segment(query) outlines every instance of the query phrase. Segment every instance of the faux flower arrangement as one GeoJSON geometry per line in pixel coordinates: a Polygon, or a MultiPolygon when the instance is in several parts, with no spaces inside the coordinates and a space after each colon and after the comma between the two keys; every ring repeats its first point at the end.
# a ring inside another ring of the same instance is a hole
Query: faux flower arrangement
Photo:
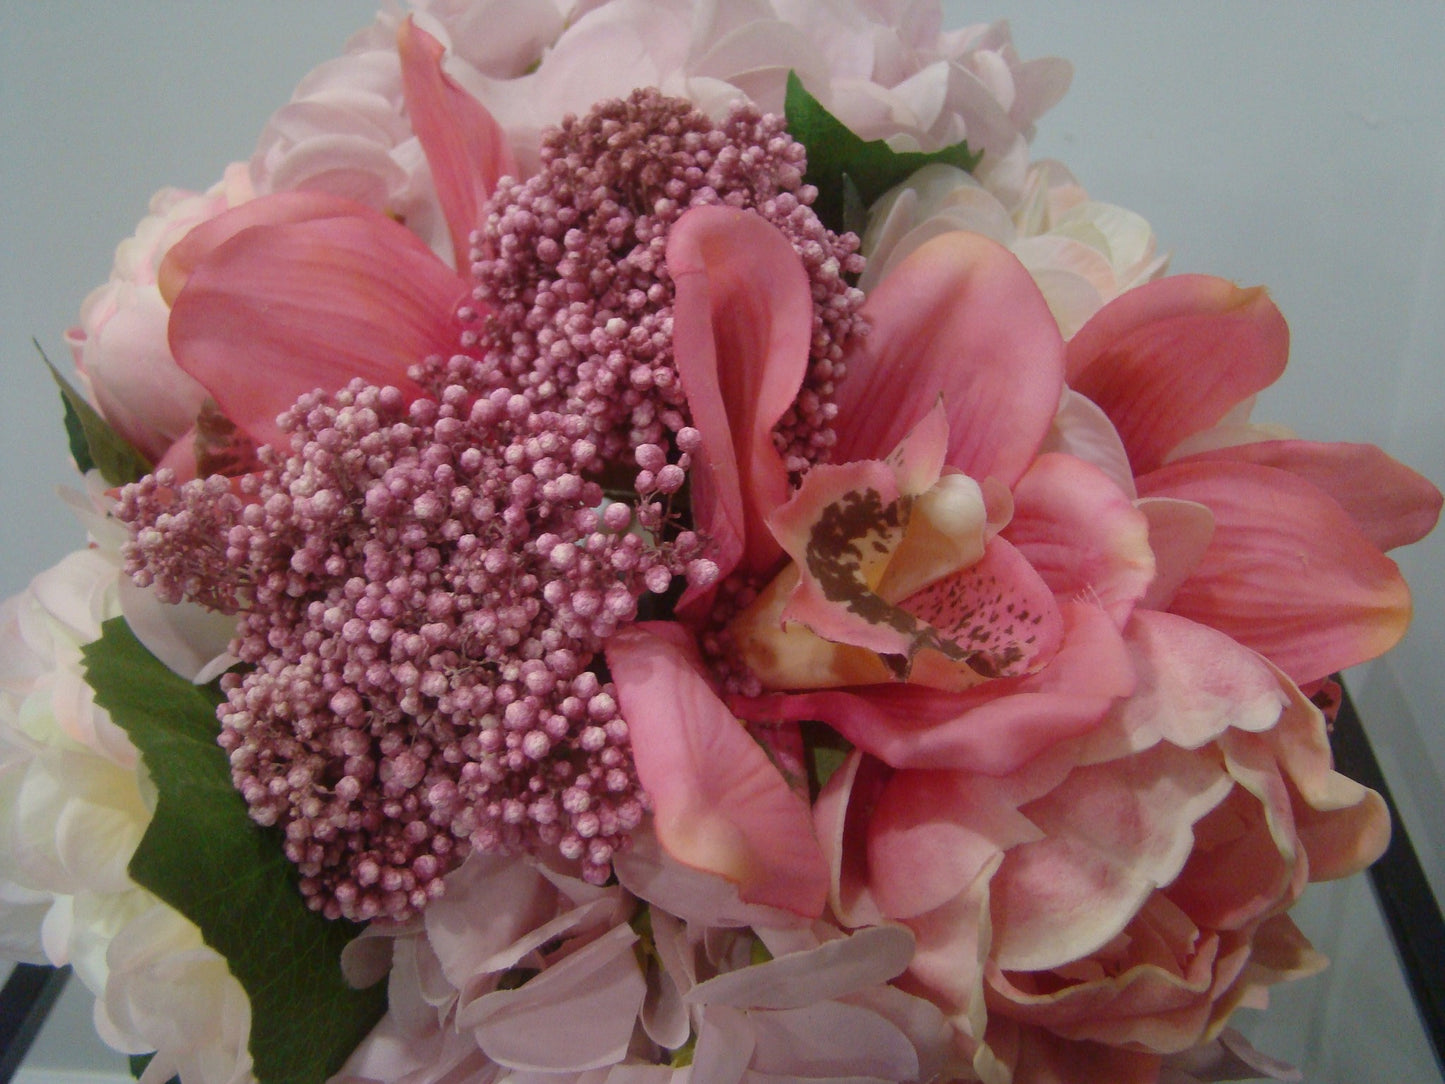
{"type": "Polygon", "coordinates": [[[70,964],[97,996],[96,1027],[150,1081],[200,1081],[1191,1081],[1284,1073],[1228,1028],[1232,1011],[1323,965],[1286,913],[1307,882],[1356,873],[1383,849],[1389,825],[1378,796],[1333,772],[1324,730],[1333,672],[1387,651],[1408,623],[1409,592],[1385,552],[1432,529],[1441,495],[1374,447],[1306,442],[1248,420],[1251,398],[1282,373],[1289,337],[1264,291],[1164,271],[1146,222],[1088,197],[1058,163],[1029,161],[1031,126],[1068,85],[1062,61],[1020,61],[1002,25],[945,32],[931,5],[437,0],[381,15],[271,119],[255,155],[206,194],[162,192],[70,336],[83,396],[65,393],[91,539],[0,611],[0,943],[16,957],[70,964]]]}

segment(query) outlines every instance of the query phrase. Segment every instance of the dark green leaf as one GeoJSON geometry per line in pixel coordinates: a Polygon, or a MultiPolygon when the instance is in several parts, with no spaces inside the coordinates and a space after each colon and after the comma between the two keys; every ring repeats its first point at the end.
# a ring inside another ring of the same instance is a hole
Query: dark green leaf
{"type": "Polygon", "coordinates": [[[96,467],[108,483],[115,486],[135,481],[149,473],[153,467],[145,457],[109,425],[84,397],[67,382],[36,343],[36,347],[60,390],[63,404],[65,425],[73,458],[82,473],[96,467]]]}
{"type": "Polygon", "coordinates": [[[830,113],[803,86],[795,72],[789,72],[785,102],[785,114],[792,137],[804,145],[807,153],[806,182],[816,186],[819,194],[813,208],[825,225],[834,230],[857,229],[856,214],[847,215],[848,205],[856,198],[865,209],[891,188],[901,183],[922,167],[935,163],[950,164],[971,173],[983,155],[973,152],[965,141],[931,152],[895,152],[883,140],[865,141],[830,113]],[[846,189],[851,182],[854,195],[846,189]]]}
{"type": "Polygon", "coordinates": [[[194,686],[165,668],[135,638],[120,617],[104,623],[102,638],[84,649],[87,676],[98,702],[129,735],[141,753],[159,794],[155,815],[129,867],[132,878],[198,924],[207,943],[224,957],[252,1000],[251,1049],[256,1077],[264,1084],[321,1082],[333,1074],[385,1011],[384,985],[360,992],[347,987],[340,970],[340,952],[360,930],[349,923],[329,922],[307,908],[297,890],[295,869],[282,852],[279,833],[256,826],[231,781],[228,758],[216,743],[218,688],[194,686]]]}

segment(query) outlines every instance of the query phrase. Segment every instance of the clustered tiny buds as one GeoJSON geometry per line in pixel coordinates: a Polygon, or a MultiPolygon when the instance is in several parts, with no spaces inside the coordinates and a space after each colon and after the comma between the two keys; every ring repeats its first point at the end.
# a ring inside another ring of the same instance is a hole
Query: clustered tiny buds
{"type": "Polygon", "coordinates": [[[811,278],[815,308],[810,366],[800,394],[773,434],[789,470],[798,474],[828,455],[844,346],[861,330],[857,238],[831,234],[811,211],[803,153],[780,119],[740,106],[719,126],[689,105],[648,89],[566,121],[544,139],[538,175],[500,184],[472,249],[473,287],[457,355],[422,360],[409,374],[428,394],[409,403],[399,390],[355,381],[334,394],[307,394],[281,419],[290,449],[261,448],[258,470],[235,480],[214,476],[180,485],[164,470],[123,491],[118,514],[134,528],[126,570],[170,600],[188,599],[241,616],[233,653],[251,668],[225,677],[220,719],[235,783],[258,823],[280,826],[309,904],[331,917],[407,919],[443,891],[443,878],[470,852],[560,854],[600,883],[648,809],[613,688],[595,668],[604,640],[638,615],[641,599],[716,581],[708,540],[687,527],[685,483],[701,438],[690,422],[672,351],[672,285],[663,259],[669,227],[690,206],[720,204],[754,209],[788,237],[811,278]]]}

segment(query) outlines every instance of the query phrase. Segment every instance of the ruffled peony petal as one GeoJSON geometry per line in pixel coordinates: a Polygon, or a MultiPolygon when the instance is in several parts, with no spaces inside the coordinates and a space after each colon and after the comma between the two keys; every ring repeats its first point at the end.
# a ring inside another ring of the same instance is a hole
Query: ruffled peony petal
{"type": "Polygon", "coordinates": [[[908,683],[734,699],[730,705],[745,718],[795,721],[823,720],[857,746],[895,767],[960,768],[995,775],[1006,774],[1058,741],[1084,733],[1097,725],[1115,697],[1127,695],[1134,685],[1133,669],[1120,634],[1105,611],[1089,604],[1069,603],[1062,608],[1066,629],[1059,651],[1043,671],[1017,678],[1000,678],[961,692],[946,692],[908,683]]]}
{"type": "Polygon", "coordinates": [[[1089,735],[1080,756],[1082,764],[1128,756],[1165,741],[1182,749],[1199,749],[1231,728],[1252,732],[1264,732],[1277,723],[1293,689],[1264,659],[1216,630],[1172,614],[1141,610],[1136,613],[1124,632],[1138,679],[1133,694],[1115,703],[1105,724],[1089,735]]]}
{"type": "Polygon", "coordinates": [[[1122,931],[1155,888],[1173,882],[1194,849],[1193,825],[1226,799],[1234,784],[1214,758],[1198,756],[1164,742],[1135,756],[1077,769],[1057,788],[1021,810],[1043,831],[1045,839],[1010,850],[993,882],[995,927],[994,957],[1002,969],[1033,971],[1057,967],[1095,952],[1122,931]]]}
{"type": "Polygon", "coordinates": [[[422,146],[451,235],[455,263],[459,269],[469,266],[470,234],[482,225],[482,209],[501,176],[519,174],[503,129],[480,102],[444,73],[441,62],[446,49],[408,17],[398,30],[398,51],[401,61],[406,106],[413,128],[422,146]]]}
{"type": "Polygon", "coordinates": [[[1373,544],[1383,551],[1418,541],[1433,529],[1441,513],[1442,493],[1426,478],[1402,464],[1372,444],[1325,443],[1296,440],[1270,440],[1212,450],[1179,462],[1218,461],[1250,463],[1282,469],[1309,481],[1334,498],[1373,544]]]}
{"type": "Polygon", "coordinates": [[[909,919],[936,909],[963,892],[995,860],[1011,847],[1043,838],[1035,825],[1019,813],[1009,790],[990,779],[959,772],[923,770],[896,772],[883,789],[867,825],[868,870],[874,896],[883,912],[892,918],[909,919]]]}
{"type": "Polygon", "coordinates": [[[1058,597],[1092,600],[1105,608],[1121,628],[1155,576],[1147,519],[1103,471],[1069,455],[1045,454],[1037,459],[1014,488],[1014,516],[1002,533],[1058,597]]]}
{"type": "Polygon", "coordinates": [[[976,234],[951,232],[929,241],[894,269],[870,296],[862,311],[872,324],[871,332],[848,360],[848,374],[838,389],[838,441],[834,454],[837,462],[877,458],[896,446],[942,396],[949,420],[950,442],[947,462],[979,481],[992,476],[1009,486],[1020,477],[1050,428],[1062,394],[1062,339],[1046,304],[1026,270],[1006,249],[976,234]]]}
{"type": "Polygon", "coordinates": [[[1300,798],[1293,805],[1296,831],[1308,857],[1310,881],[1329,880],[1358,873],[1379,858],[1389,843],[1391,831],[1390,816],[1381,796],[1335,770],[1324,717],[1314,704],[1287,681],[1280,680],[1289,693],[1289,703],[1278,725],[1263,735],[1300,798]]]}
{"type": "Polygon", "coordinates": [[[690,209],[670,230],[666,252],[667,269],[675,284],[674,343],[676,362],[694,423],[704,442],[691,474],[696,527],[715,541],[717,562],[725,575],[739,567],[754,574],[769,571],[782,552],[764,525],[764,517],[788,498],[788,477],[784,462],[772,443],[771,430],[793,402],[807,366],[812,330],[812,298],[801,260],[780,232],[756,214],[718,205],[690,209]]]}
{"type": "Polygon", "coordinates": [[[1195,275],[1171,276],[1130,290],[1100,310],[1068,344],[1068,385],[1103,407],[1124,440],[1136,475],[1155,469],[1181,440],[1218,422],[1239,402],[1273,383],[1282,374],[1288,355],[1288,329],[1280,313],[1261,288],[1241,289],[1222,279],[1195,275]]]}
{"type": "Polygon", "coordinates": [[[1141,495],[1194,501],[1210,508],[1217,526],[1212,541],[1195,573],[1178,589],[1170,605],[1171,611],[1217,628],[1266,657],[1302,685],[1382,654],[1403,635],[1411,614],[1409,591],[1395,563],[1382,555],[1336,502],[1315,486],[1284,470],[1245,463],[1194,461],[1169,465],[1139,479],[1141,495]]]}
{"type": "Polygon", "coordinates": [[[813,917],[821,913],[828,891],[828,873],[815,835],[807,803],[792,791],[764,753],[709,686],[695,648],[682,628],[662,622],[629,626],[608,641],[606,653],[624,718],[628,721],[639,779],[652,800],[657,837],[672,856],[695,868],[723,876],[739,885],[742,899],[813,917]]]}
{"type": "Polygon", "coordinates": [[[210,253],[192,272],[174,306],[170,326],[171,347],[181,367],[207,388],[225,415],[261,444],[283,439],[275,419],[301,395],[315,389],[336,390],[353,377],[400,388],[411,397],[421,393],[405,371],[425,357],[453,352],[459,331],[455,311],[468,287],[404,227],[358,204],[345,214],[279,225],[263,225],[241,230],[210,253]]]}

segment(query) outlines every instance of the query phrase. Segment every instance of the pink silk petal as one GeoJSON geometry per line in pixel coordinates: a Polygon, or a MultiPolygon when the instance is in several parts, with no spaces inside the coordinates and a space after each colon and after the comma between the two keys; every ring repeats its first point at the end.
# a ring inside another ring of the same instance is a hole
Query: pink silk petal
{"type": "Polygon", "coordinates": [[[1287,470],[1318,486],[1339,503],[1371,542],[1383,551],[1416,542],[1431,531],[1439,519],[1443,495],[1429,480],[1397,461],[1374,445],[1283,440],[1256,442],[1209,451],[1178,462],[1219,461],[1252,463],[1287,470]]]}
{"type": "Polygon", "coordinates": [[[851,928],[885,922],[869,887],[866,834],[877,801],[892,771],[860,751],[854,750],[826,783],[813,806],[815,829],[830,871],[829,907],[841,925],[851,928]]]}
{"type": "Polygon", "coordinates": [[[1141,496],[1193,500],[1208,507],[1215,516],[1215,534],[1198,568],[1174,595],[1170,611],[1219,629],[1269,659],[1302,685],[1382,654],[1402,637],[1411,615],[1410,593],[1395,563],[1381,553],[1334,500],[1312,484],[1285,470],[1245,463],[1202,461],[1172,464],[1139,479],[1141,496]]]}
{"type": "Polygon", "coordinates": [[[879,458],[896,446],[942,397],[948,415],[950,438],[947,462],[980,482],[993,475],[1009,486],[1020,477],[1051,427],[1062,393],[1062,340],[1047,305],[1028,273],[1010,252],[981,235],[954,230],[925,244],[892,271],[872,293],[862,311],[873,327],[848,360],[848,373],[838,389],[837,461],[879,458]]]}
{"type": "MultiPolygon", "coordinates": [[[[1098,1043],[1070,1041],[1047,1030],[1014,1025],[1009,1021],[1008,1026],[1019,1027],[1022,1032],[1010,1079],[1031,1084],[1075,1084],[1106,1081],[1110,1084],[1158,1084],[1163,1059],[1158,1055],[1098,1043]]],[[[987,1038],[991,1046],[995,1044],[992,1025],[987,1038]]]]}
{"type": "Polygon", "coordinates": [[[1323,714],[1299,690],[1282,682],[1290,692],[1290,703],[1278,725],[1263,735],[1299,795],[1294,807],[1296,829],[1309,860],[1310,881],[1330,880],[1358,873],[1379,858],[1389,843],[1391,831],[1390,816],[1381,796],[1335,770],[1323,714]]]}
{"type": "Polygon", "coordinates": [[[268,195],[242,203],[213,218],[199,224],[168,250],[157,272],[157,285],[166,304],[173,305],[195,268],[208,258],[224,243],[248,228],[310,221],[316,219],[369,215],[376,213],[361,204],[328,193],[315,191],[287,191],[268,195]]]}
{"type": "Polygon", "coordinates": [[[414,130],[423,149],[451,235],[454,264],[460,271],[469,267],[470,234],[481,226],[482,209],[501,177],[519,172],[504,131],[483,105],[446,74],[441,66],[445,50],[441,43],[407,17],[397,33],[406,107],[414,130]]]}
{"type": "Polygon", "coordinates": [[[657,837],[669,854],[690,867],[719,875],[739,885],[741,899],[814,917],[823,911],[830,881],[807,803],[792,791],[762,750],[712,690],[695,647],[682,627],[661,622],[632,625],[608,640],[606,654],[630,734],[638,776],[652,801],[657,837]]]}
{"type": "Polygon", "coordinates": [[[954,768],[1005,776],[1059,741],[1082,734],[1097,726],[1116,697],[1127,695],[1135,685],[1133,668],[1121,636],[1106,612],[1094,606],[1071,602],[1064,606],[1065,634],[1058,654],[1040,673],[989,681],[962,692],[945,692],[913,684],[876,685],[796,694],[775,694],[754,698],[736,698],[729,703],[744,718],[781,721],[822,720],[862,749],[897,768],[954,768]]]}
{"type": "Polygon", "coordinates": [[[1224,280],[1205,276],[1170,276],[1128,291],[1100,310],[1068,344],[1068,384],[1104,409],[1123,438],[1136,476],[1156,468],[1182,439],[1218,423],[1235,405],[1273,383],[1283,372],[1288,354],[1289,337],[1286,322],[1262,288],[1241,289],[1224,280]]]}
{"type": "Polygon", "coordinates": [[[283,440],[275,418],[303,394],[318,389],[336,391],[355,376],[377,385],[394,385],[412,399],[422,392],[406,375],[407,368],[431,355],[452,353],[460,329],[454,313],[468,287],[406,229],[379,214],[359,207],[355,215],[244,229],[215,249],[191,274],[172,311],[169,342],[179,365],[209,390],[224,414],[260,444],[283,440]]]}
{"type": "Polygon", "coordinates": [[[1039,840],[1043,835],[1018,809],[1007,789],[993,785],[993,780],[962,772],[921,770],[894,773],[882,791],[867,826],[867,858],[872,892],[884,914],[895,919],[910,919],[936,909],[962,893],[997,858],[1014,846],[1039,840]]]}
{"type": "Polygon", "coordinates": [[[1162,891],[1203,928],[1241,929],[1292,902],[1305,883],[1308,866],[1296,841],[1287,785],[1259,736],[1231,730],[1221,740],[1227,770],[1240,783],[1226,800],[1195,826],[1197,847],[1180,875],[1162,891]]]}
{"type": "Polygon", "coordinates": [[[1001,535],[1015,546],[1057,597],[1093,600],[1104,607],[1121,629],[1153,578],[1155,567],[1146,517],[1102,470],[1069,455],[1046,454],[1037,459],[1014,488],[1014,516],[1001,535]]]}
{"type": "Polygon", "coordinates": [[[786,466],[772,443],[771,431],[794,401],[807,366],[812,332],[812,296],[802,261],[780,232],[755,213],[715,205],[688,210],[670,229],[665,262],[675,284],[674,343],[676,362],[693,420],[704,441],[692,470],[694,524],[718,546],[715,558],[724,576],[738,568],[753,574],[768,572],[783,553],[765,526],[765,517],[789,497],[786,466]]]}
{"type": "Polygon", "coordinates": [[[1231,728],[1258,733],[1276,725],[1289,700],[1289,684],[1264,659],[1217,630],[1172,614],[1140,609],[1124,631],[1139,681],[1131,695],[1114,704],[1105,725],[1088,737],[1080,759],[1083,764],[1132,755],[1164,741],[1183,749],[1198,750],[1231,728]]]}
{"type": "Polygon", "coordinates": [[[1193,753],[1162,742],[1135,756],[1078,768],[1062,784],[1021,811],[1042,830],[1043,840],[1010,851],[994,880],[996,929],[993,955],[1002,969],[1034,971],[1058,967],[1098,951],[1129,924],[1153,888],[1173,882],[1194,848],[1193,825],[1226,798],[1234,786],[1214,755],[1193,753]]]}

